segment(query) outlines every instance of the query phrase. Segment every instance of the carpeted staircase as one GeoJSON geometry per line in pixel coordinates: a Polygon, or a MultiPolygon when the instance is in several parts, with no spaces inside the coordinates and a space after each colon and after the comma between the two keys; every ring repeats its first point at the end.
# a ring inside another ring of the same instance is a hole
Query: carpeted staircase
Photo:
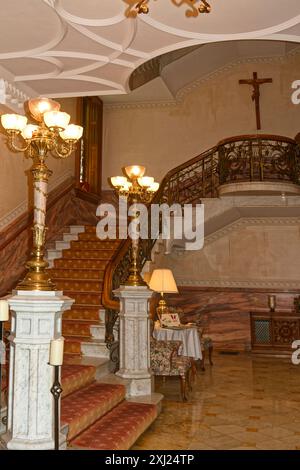
{"type": "Polygon", "coordinates": [[[97,238],[95,226],[72,226],[62,234],[62,240],[56,241],[53,247],[48,249],[48,259],[53,267],[50,271],[51,277],[56,285],[57,289],[62,290],[64,294],[75,300],[71,310],[64,313],[63,318],[63,335],[65,339],[65,353],[67,357],[76,356],[109,357],[105,342],[105,330],[104,317],[105,313],[101,304],[102,286],[104,271],[120,242],[116,240],[101,240],[97,238]]]}
{"type": "Polygon", "coordinates": [[[56,241],[48,250],[48,259],[51,264],[51,276],[58,289],[75,300],[72,308],[63,315],[62,327],[65,340],[65,357],[62,369],[62,385],[63,391],[61,407],[61,429],[67,429],[67,444],[72,448],[102,450],[128,450],[156,418],[158,413],[158,405],[125,400],[126,387],[109,374],[109,356],[105,341],[104,311],[101,303],[102,285],[105,268],[119,244],[119,241],[99,240],[96,235],[96,228],[91,226],[70,226],[61,235],[61,240],[56,241]]]}
{"type": "Polygon", "coordinates": [[[63,427],[67,426],[67,442],[70,448],[96,450],[128,450],[157,417],[158,409],[155,404],[139,403],[125,400],[126,389],[124,385],[119,384],[96,382],[95,377],[96,368],[92,366],[72,365],[63,365],[62,370],[62,377],[63,397],[61,405],[61,423],[63,427]]]}

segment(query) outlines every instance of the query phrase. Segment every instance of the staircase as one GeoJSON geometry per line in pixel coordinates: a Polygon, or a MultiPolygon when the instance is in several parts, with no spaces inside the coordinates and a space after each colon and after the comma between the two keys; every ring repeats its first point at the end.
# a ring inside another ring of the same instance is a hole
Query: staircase
{"type": "Polygon", "coordinates": [[[60,238],[48,248],[48,258],[51,277],[57,288],[75,301],[71,309],[63,314],[62,331],[65,341],[65,355],[62,370],[62,385],[63,391],[61,407],[61,430],[67,430],[67,444],[72,449],[108,450],[128,450],[156,418],[158,413],[158,405],[151,403],[126,401],[126,384],[109,373],[109,353],[105,341],[105,312],[101,303],[103,278],[105,269],[119,245],[119,240],[98,240],[95,226],[70,226],[61,233],[60,238]]]}
{"type": "Polygon", "coordinates": [[[109,360],[109,353],[105,341],[105,311],[101,304],[103,277],[106,266],[119,245],[119,240],[101,240],[97,238],[95,226],[70,226],[61,234],[61,240],[56,241],[48,250],[48,260],[51,266],[50,275],[57,288],[63,291],[65,295],[75,300],[71,310],[64,313],[63,318],[62,331],[65,338],[65,358],[67,362],[73,362],[84,356],[109,360]]]}
{"type": "Polygon", "coordinates": [[[125,400],[126,388],[123,384],[113,383],[105,383],[105,378],[101,382],[95,381],[96,367],[79,365],[63,365],[62,370],[62,380],[63,396],[61,406],[61,426],[67,429],[67,443],[70,449],[86,450],[128,450],[157,417],[158,413],[158,406],[150,403],[136,402],[125,400]]]}

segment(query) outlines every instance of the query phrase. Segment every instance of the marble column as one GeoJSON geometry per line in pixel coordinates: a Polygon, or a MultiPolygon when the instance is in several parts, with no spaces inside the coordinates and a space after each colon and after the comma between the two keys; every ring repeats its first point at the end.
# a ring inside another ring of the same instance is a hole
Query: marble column
{"type": "Polygon", "coordinates": [[[62,313],[71,307],[73,300],[67,297],[63,296],[62,292],[50,291],[45,292],[35,291],[15,291],[12,296],[7,298],[11,311],[11,330],[10,339],[8,414],[8,430],[4,438],[8,449],[17,450],[45,450],[54,449],[54,408],[53,397],[50,391],[53,383],[54,373],[53,367],[49,365],[49,352],[51,340],[61,337],[62,329],[62,313]]]}
{"type": "Polygon", "coordinates": [[[152,391],[152,377],[150,367],[150,329],[149,306],[149,301],[153,293],[147,286],[139,286],[137,287],[125,286],[113,292],[120,300],[121,307],[120,310],[120,334],[119,338],[120,344],[120,369],[117,373],[118,376],[131,381],[128,388],[128,396],[132,397],[137,396],[151,395],[152,391]]]}

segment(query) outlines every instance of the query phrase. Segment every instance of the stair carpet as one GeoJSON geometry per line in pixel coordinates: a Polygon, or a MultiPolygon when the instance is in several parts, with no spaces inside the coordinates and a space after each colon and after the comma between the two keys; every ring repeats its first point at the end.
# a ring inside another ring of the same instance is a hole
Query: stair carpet
{"type": "Polygon", "coordinates": [[[97,357],[109,357],[105,342],[105,322],[104,318],[105,312],[101,304],[103,279],[105,268],[119,245],[119,240],[100,240],[96,234],[96,227],[90,226],[71,226],[69,233],[63,233],[63,240],[55,241],[55,247],[48,249],[48,259],[51,264],[50,275],[58,290],[62,290],[65,295],[75,300],[72,308],[63,315],[62,330],[65,341],[65,352],[67,360],[75,356],[83,355],[97,357]]]}
{"type": "Polygon", "coordinates": [[[74,365],[62,366],[62,380],[63,396],[61,404],[61,427],[67,427],[67,443],[70,449],[87,450],[128,450],[157,417],[158,409],[156,405],[152,404],[129,402],[125,400],[126,390],[124,385],[98,382],[95,379],[96,368],[92,366],[74,365]]]}

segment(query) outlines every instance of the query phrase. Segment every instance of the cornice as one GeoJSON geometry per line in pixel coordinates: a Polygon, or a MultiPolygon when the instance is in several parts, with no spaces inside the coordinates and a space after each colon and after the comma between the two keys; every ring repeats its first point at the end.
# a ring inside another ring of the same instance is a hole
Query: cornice
{"type": "Polygon", "coordinates": [[[3,78],[0,78],[0,104],[4,105],[15,111],[19,113],[23,109],[23,105],[25,101],[27,101],[30,97],[17,86],[13,83],[3,78]]]}
{"type": "Polygon", "coordinates": [[[144,101],[128,103],[130,102],[108,103],[104,104],[105,111],[138,109],[165,108],[169,108],[178,106],[182,104],[188,94],[192,92],[203,84],[231,71],[232,69],[241,65],[252,64],[261,64],[284,63],[291,57],[299,56],[300,52],[300,47],[297,47],[285,55],[268,57],[254,57],[236,60],[231,62],[204,76],[182,87],[177,93],[174,100],[158,101],[144,101]]]}

